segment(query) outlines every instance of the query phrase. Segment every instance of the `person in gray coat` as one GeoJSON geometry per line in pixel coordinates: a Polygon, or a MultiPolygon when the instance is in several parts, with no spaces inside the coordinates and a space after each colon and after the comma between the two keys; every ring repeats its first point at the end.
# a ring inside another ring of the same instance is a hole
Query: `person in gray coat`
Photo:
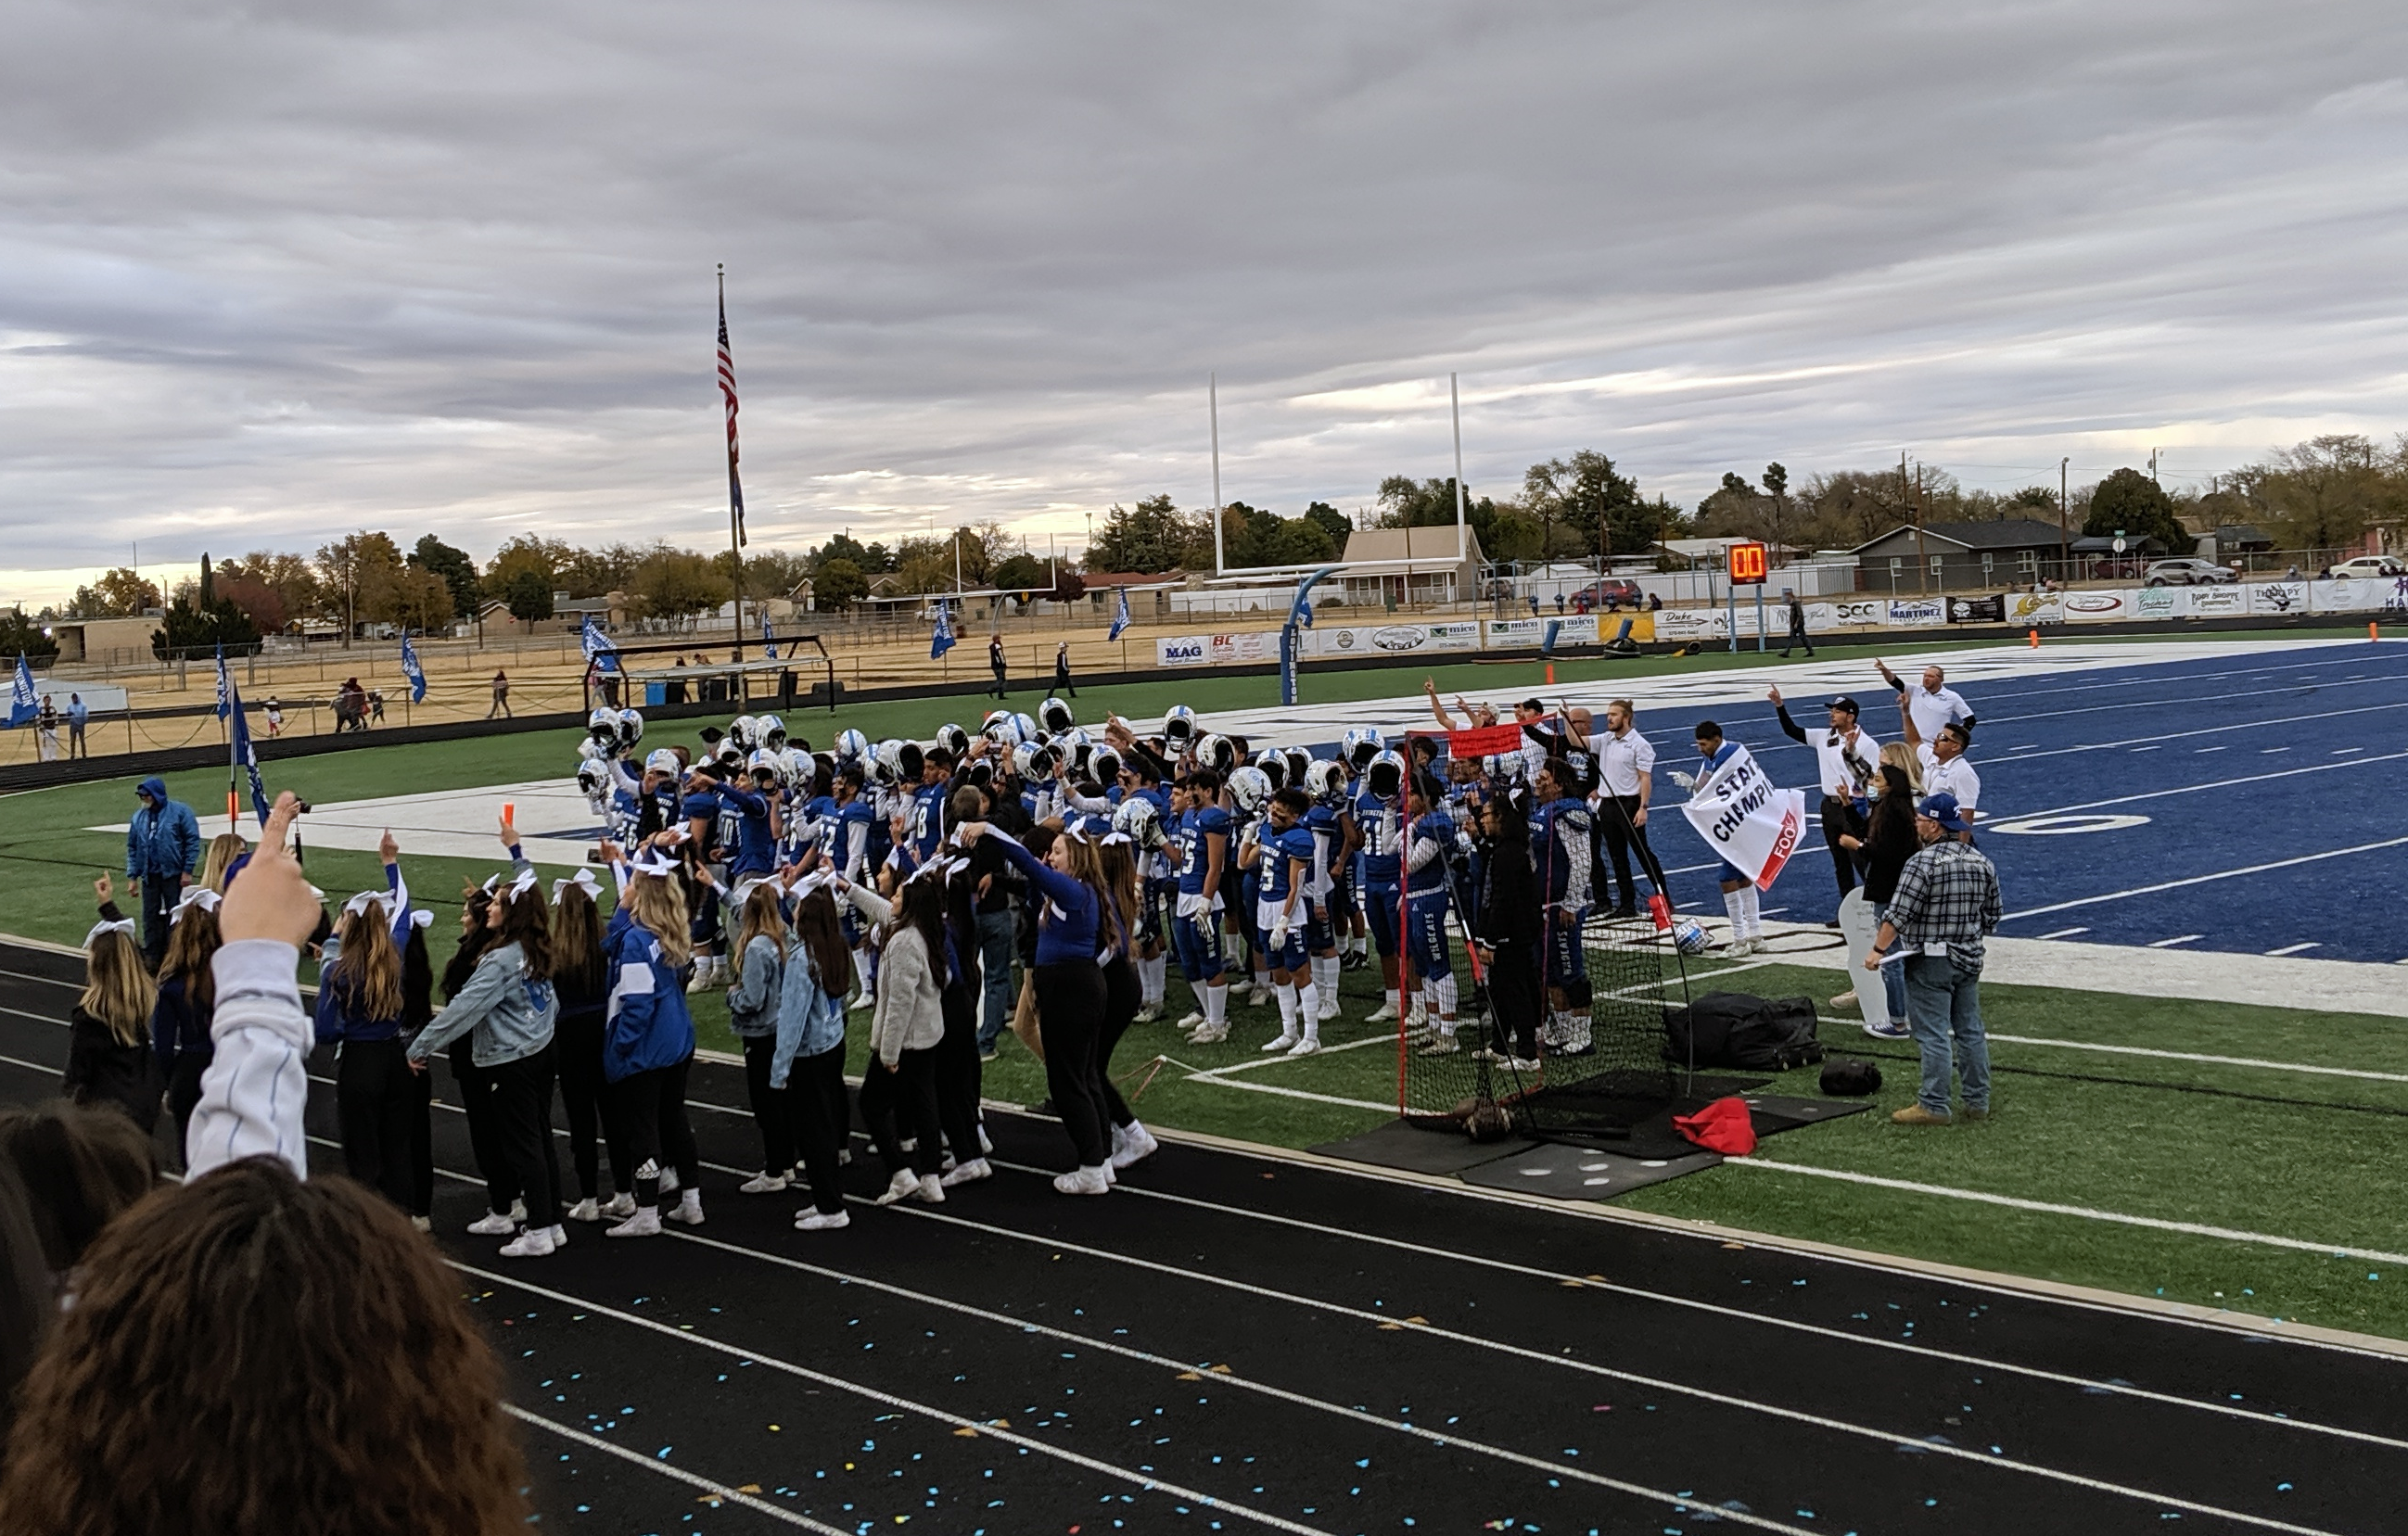
{"type": "Polygon", "coordinates": [[[941,997],[946,971],[943,871],[949,861],[940,860],[925,866],[923,875],[905,881],[892,904],[862,887],[840,882],[841,894],[878,926],[879,982],[870,1036],[872,1058],[865,1071],[859,1100],[861,1115],[890,1173],[890,1187],[878,1202],[890,1203],[908,1197],[938,1204],[945,1199],[939,1178],[942,1134],[937,1099],[935,1053],[944,1035],[941,997]],[[908,1156],[900,1145],[907,1135],[915,1142],[908,1156]]]}
{"type": "Polygon", "coordinates": [[[797,1155],[788,1107],[772,1084],[772,1062],[777,1051],[780,1000],[789,936],[781,886],[774,879],[748,880],[731,889],[721,885],[706,866],[697,866],[699,878],[713,888],[725,910],[724,928],[736,936],[731,947],[738,970],[725,997],[731,1031],[738,1038],[743,1055],[749,1102],[765,1147],[761,1172],[739,1186],[740,1192],[753,1194],[781,1193],[793,1180],[797,1155]]]}

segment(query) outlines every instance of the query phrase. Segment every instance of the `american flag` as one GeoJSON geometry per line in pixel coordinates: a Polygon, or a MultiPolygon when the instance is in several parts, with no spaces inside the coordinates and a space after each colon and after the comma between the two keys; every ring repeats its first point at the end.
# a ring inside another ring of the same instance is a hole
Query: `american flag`
{"type": "Polygon", "coordinates": [[[738,403],[725,314],[723,274],[720,292],[717,362],[719,383],[725,407],[729,491],[739,548],[746,544],[743,515],[743,502],[738,471],[738,403]]]}

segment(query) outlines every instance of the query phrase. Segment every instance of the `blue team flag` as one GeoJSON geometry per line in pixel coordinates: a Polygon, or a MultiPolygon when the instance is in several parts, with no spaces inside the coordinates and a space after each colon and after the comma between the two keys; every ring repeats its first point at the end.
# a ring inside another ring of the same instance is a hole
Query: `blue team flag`
{"type": "Polygon", "coordinates": [[[247,771],[251,796],[259,822],[264,830],[270,809],[248,725],[233,678],[222,671],[222,689],[230,712],[231,767],[247,771]]]}
{"type": "Polygon", "coordinates": [[[402,673],[410,685],[411,703],[423,702],[427,688],[423,670],[410,639],[405,634],[401,640],[400,664],[402,673]]]}
{"type": "Polygon", "coordinates": [[[227,665],[223,644],[220,643],[217,647],[216,660],[216,698],[215,712],[218,718],[225,719],[231,710],[234,687],[227,665]]]}
{"type": "Polygon", "coordinates": [[[931,660],[939,659],[957,643],[952,627],[949,606],[940,601],[938,606],[930,655],[931,660]]]}
{"type": "Polygon", "coordinates": [[[583,654],[598,672],[608,674],[619,671],[617,659],[609,642],[598,625],[594,615],[589,612],[584,616],[580,636],[583,654]]]}
{"type": "Polygon", "coordinates": [[[1119,590],[1116,613],[1108,633],[1108,640],[1117,640],[1131,624],[1131,619],[1125,588],[1119,590]]]}
{"type": "Polygon", "coordinates": [[[766,658],[772,661],[779,660],[774,631],[769,616],[765,605],[762,614],[762,635],[766,658]]]}
{"type": "Polygon", "coordinates": [[[21,652],[14,673],[7,726],[13,728],[31,722],[38,716],[39,708],[34,679],[26,655],[21,652]]]}

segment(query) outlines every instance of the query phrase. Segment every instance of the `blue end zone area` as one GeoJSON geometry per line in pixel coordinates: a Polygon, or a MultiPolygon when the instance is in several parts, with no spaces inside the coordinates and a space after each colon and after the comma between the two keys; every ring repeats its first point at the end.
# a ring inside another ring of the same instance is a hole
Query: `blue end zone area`
{"type": "MultiPolygon", "coordinates": [[[[2008,915],[2001,936],[2389,962],[2408,957],[2408,647],[2358,641],[2270,652],[2263,660],[2230,655],[1966,685],[1979,724],[1971,758],[1983,780],[1981,845],[2000,869],[2008,915]]],[[[1822,921],[1836,915],[1838,887],[1817,831],[1763,900],[1786,921],[1822,921]]],[[[1650,818],[1680,906],[1710,915],[1720,909],[1704,843],[1677,814],[1650,818]]],[[[1811,751],[1782,734],[1769,704],[1718,708],[1714,716],[1785,784],[1813,785],[1811,751]]],[[[1865,727],[1885,743],[1899,735],[1892,694],[1878,682],[1856,692],[1865,727]]],[[[1658,730],[1659,766],[1683,766],[1688,744],[1658,730]]],[[[1813,698],[1791,697],[1792,715],[1811,730],[1820,721],[1813,698]]]]}

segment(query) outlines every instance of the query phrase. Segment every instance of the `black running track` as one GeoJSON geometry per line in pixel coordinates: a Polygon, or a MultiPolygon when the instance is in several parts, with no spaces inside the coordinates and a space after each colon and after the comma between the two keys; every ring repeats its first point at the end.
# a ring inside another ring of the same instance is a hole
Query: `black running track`
{"type": "MultiPolygon", "coordinates": [[[[1239,1532],[2146,1531],[2207,1529],[2369,1533],[2408,1529],[2408,1364],[2393,1358],[2061,1301],[1219,1150],[1170,1145],[1107,1199],[1060,1198],[1044,1180],[1068,1151],[1051,1121],[991,1113],[1002,1173],[933,1208],[856,1209],[849,1230],[794,1232],[795,1198],[734,1192],[759,1158],[735,1071],[705,1064],[693,1077],[709,1224],[657,1240],[609,1244],[583,1226],[553,1259],[511,1262],[461,1229],[482,1210],[458,1116],[437,1109],[438,1230],[510,1368],[542,1529],[621,1532],[1239,1532]]],[[[0,1097],[28,1102],[54,1087],[78,957],[0,946],[0,1097]]],[[[312,1132],[332,1133],[323,1083],[312,1085],[312,1132]]],[[[851,1172],[862,1197],[883,1184],[864,1155],[851,1172]]]]}

